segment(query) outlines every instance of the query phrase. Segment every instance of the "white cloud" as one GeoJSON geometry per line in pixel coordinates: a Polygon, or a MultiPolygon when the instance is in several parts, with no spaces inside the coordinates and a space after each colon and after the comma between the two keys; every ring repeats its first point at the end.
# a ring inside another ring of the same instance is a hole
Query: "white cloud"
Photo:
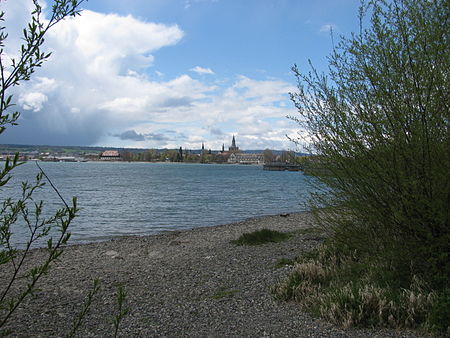
{"type": "Polygon", "coordinates": [[[56,45],[59,51],[64,51],[64,54],[71,54],[73,58],[75,53],[78,58],[77,64],[83,63],[87,65],[86,70],[89,74],[123,74],[130,70],[137,70],[151,66],[155,58],[150,53],[163,47],[173,45],[180,41],[184,34],[176,25],[169,26],[161,24],[143,22],[131,16],[122,17],[114,14],[107,15],[85,10],[82,15],[74,19],[67,20],[59,24],[58,28],[50,31],[49,36],[53,40],[49,43],[56,45]]]}
{"type": "MultiPolygon", "coordinates": [[[[288,92],[296,90],[291,84],[276,79],[258,80],[238,75],[232,83],[212,85],[206,81],[194,79],[185,73],[169,80],[158,70],[149,71],[149,67],[158,62],[157,51],[162,48],[176,45],[185,35],[178,26],[145,22],[131,16],[107,15],[85,10],[81,16],[60,23],[48,34],[45,47],[53,51],[51,59],[36,73],[32,81],[22,83],[15,95],[20,106],[25,110],[19,126],[5,133],[7,143],[26,143],[96,145],[154,147],[177,147],[199,148],[204,140],[211,149],[220,149],[224,141],[227,146],[233,133],[237,133],[239,145],[243,149],[267,147],[285,148],[290,144],[284,134],[291,133],[292,126],[286,125],[277,126],[274,121],[296,113],[288,102],[288,92]],[[41,114],[28,114],[27,110],[37,112],[41,114]]],[[[197,66],[190,70],[202,74],[215,74],[211,69],[197,66]]],[[[28,0],[13,0],[24,4],[28,0]]]]}
{"type": "Polygon", "coordinates": [[[23,109],[30,110],[34,112],[39,112],[42,108],[44,104],[44,103],[48,101],[48,97],[42,93],[38,92],[28,92],[21,95],[20,96],[18,102],[20,106],[22,106],[23,109]]]}
{"type": "Polygon", "coordinates": [[[257,98],[263,102],[272,102],[278,100],[282,100],[284,95],[285,95],[289,92],[295,91],[295,87],[282,81],[278,80],[269,80],[261,81],[253,80],[249,78],[244,76],[240,76],[238,82],[232,88],[240,90],[240,94],[249,99],[253,99],[257,98]]]}
{"type": "Polygon", "coordinates": [[[209,68],[203,68],[199,66],[197,66],[191,69],[190,70],[199,74],[205,74],[214,75],[215,73],[209,68]]]}
{"type": "Polygon", "coordinates": [[[34,85],[34,89],[37,90],[46,92],[50,92],[54,90],[58,87],[57,81],[54,79],[46,77],[37,77],[34,85]]]}

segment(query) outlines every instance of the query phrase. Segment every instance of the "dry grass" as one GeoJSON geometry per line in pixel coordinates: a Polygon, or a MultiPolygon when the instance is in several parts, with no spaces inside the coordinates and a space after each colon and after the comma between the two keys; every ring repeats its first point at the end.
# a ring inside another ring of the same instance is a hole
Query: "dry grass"
{"type": "Polygon", "coordinates": [[[306,259],[296,264],[287,279],[274,286],[273,292],[279,299],[296,301],[305,309],[329,321],[346,328],[357,326],[404,328],[419,328],[428,326],[430,312],[433,307],[436,297],[434,293],[428,291],[418,278],[414,277],[408,289],[394,290],[376,285],[369,273],[358,275],[351,275],[349,267],[355,263],[352,258],[345,258],[330,255],[323,249],[318,252],[315,258],[306,259]]]}

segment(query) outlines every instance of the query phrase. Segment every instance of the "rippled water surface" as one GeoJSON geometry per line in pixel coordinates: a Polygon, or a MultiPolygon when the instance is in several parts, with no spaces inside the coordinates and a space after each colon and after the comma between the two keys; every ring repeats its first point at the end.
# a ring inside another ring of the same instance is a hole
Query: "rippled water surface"
{"type": "MultiPolygon", "coordinates": [[[[250,217],[280,213],[302,211],[308,194],[306,182],[308,178],[300,172],[276,172],[264,171],[261,166],[187,164],[163,163],[109,163],[90,162],[86,163],[40,163],[43,169],[67,200],[76,195],[80,209],[79,215],[71,225],[72,243],[100,240],[115,236],[152,234],[167,230],[172,230],[222,224],[242,220],[250,217]]],[[[35,164],[30,162],[16,169],[14,180],[33,179],[38,170],[35,164]]],[[[46,201],[46,208],[55,208],[61,203],[48,185],[36,196],[46,201]]],[[[9,188],[0,190],[1,200],[15,192],[11,190],[14,184],[8,184],[9,188]]],[[[18,242],[23,242],[26,235],[25,228],[15,229],[18,242]]]]}

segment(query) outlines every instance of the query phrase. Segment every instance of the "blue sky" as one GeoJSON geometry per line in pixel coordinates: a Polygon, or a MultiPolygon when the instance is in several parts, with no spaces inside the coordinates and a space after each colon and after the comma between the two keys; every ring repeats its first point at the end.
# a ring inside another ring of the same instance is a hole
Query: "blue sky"
{"type": "MultiPolygon", "coordinates": [[[[300,131],[297,125],[285,117],[296,113],[287,93],[295,90],[295,78],[290,69],[295,62],[303,70],[308,71],[308,58],[320,70],[326,70],[326,58],[331,50],[330,26],[338,34],[348,35],[358,29],[358,0],[91,0],[83,4],[84,11],[81,16],[58,24],[48,35],[45,47],[53,52],[52,58],[37,72],[32,80],[15,89],[14,97],[22,116],[19,126],[11,128],[0,136],[0,143],[79,145],[150,148],[200,148],[203,141],[208,148],[220,149],[223,143],[228,146],[233,134],[242,149],[297,149],[285,135],[293,137],[300,131]]],[[[19,41],[20,24],[25,24],[30,8],[31,0],[0,1],[0,8],[6,12],[6,26],[10,36],[4,57],[14,57],[19,41]]]]}

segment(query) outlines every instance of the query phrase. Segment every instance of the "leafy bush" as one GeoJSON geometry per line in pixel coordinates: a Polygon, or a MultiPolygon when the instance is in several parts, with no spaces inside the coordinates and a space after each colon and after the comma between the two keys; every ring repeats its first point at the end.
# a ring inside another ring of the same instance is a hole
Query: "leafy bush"
{"type": "MultiPolygon", "coordinates": [[[[437,311],[433,318],[443,318],[442,306],[436,306],[436,294],[445,294],[450,273],[448,250],[450,203],[450,146],[448,93],[450,64],[448,18],[450,3],[445,0],[373,0],[362,3],[360,13],[360,31],[349,38],[341,38],[329,59],[329,75],[319,74],[313,67],[311,72],[301,72],[297,65],[292,68],[298,80],[298,91],[290,95],[301,116],[293,118],[306,132],[314,158],[309,163],[310,171],[318,180],[317,193],[312,196],[311,207],[319,224],[332,233],[326,244],[330,252],[336,253],[336,262],[347,261],[350,266],[338,265],[339,272],[331,274],[331,279],[341,278],[347,282],[335,284],[344,289],[334,293],[327,292],[329,303],[339,309],[346,304],[353,310],[353,302],[369,314],[371,306],[366,307],[362,295],[375,295],[378,312],[385,300],[399,311],[404,306],[404,313],[408,313],[408,304],[402,290],[409,290],[411,298],[420,299],[427,311],[437,311]],[[362,282],[355,272],[362,270],[366,274],[362,282]],[[420,280],[420,292],[414,286],[420,280]]],[[[419,311],[421,315],[414,315],[409,325],[405,324],[409,319],[392,315],[398,326],[413,326],[427,321],[430,316],[419,311]]],[[[345,325],[353,325],[366,315],[340,316],[338,321],[345,325]]],[[[302,264],[300,269],[312,269],[317,273],[329,267],[322,266],[319,258],[316,268],[302,264]]],[[[305,278],[297,270],[295,279],[305,278]]],[[[389,320],[384,319],[376,322],[387,324],[389,320]]],[[[317,281],[308,282],[316,287],[317,281]]],[[[373,325],[363,319],[362,323],[373,325]]],[[[327,311],[319,311],[323,316],[327,311]]]]}
{"type": "Polygon", "coordinates": [[[287,233],[284,233],[277,231],[266,229],[255,231],[251,233],[245,233],[236,240],[230,241],[234,244],[241,245],[259,245],[267,243],[276,242],[281,242],[291,237],[291,235],[287,233]]]}

